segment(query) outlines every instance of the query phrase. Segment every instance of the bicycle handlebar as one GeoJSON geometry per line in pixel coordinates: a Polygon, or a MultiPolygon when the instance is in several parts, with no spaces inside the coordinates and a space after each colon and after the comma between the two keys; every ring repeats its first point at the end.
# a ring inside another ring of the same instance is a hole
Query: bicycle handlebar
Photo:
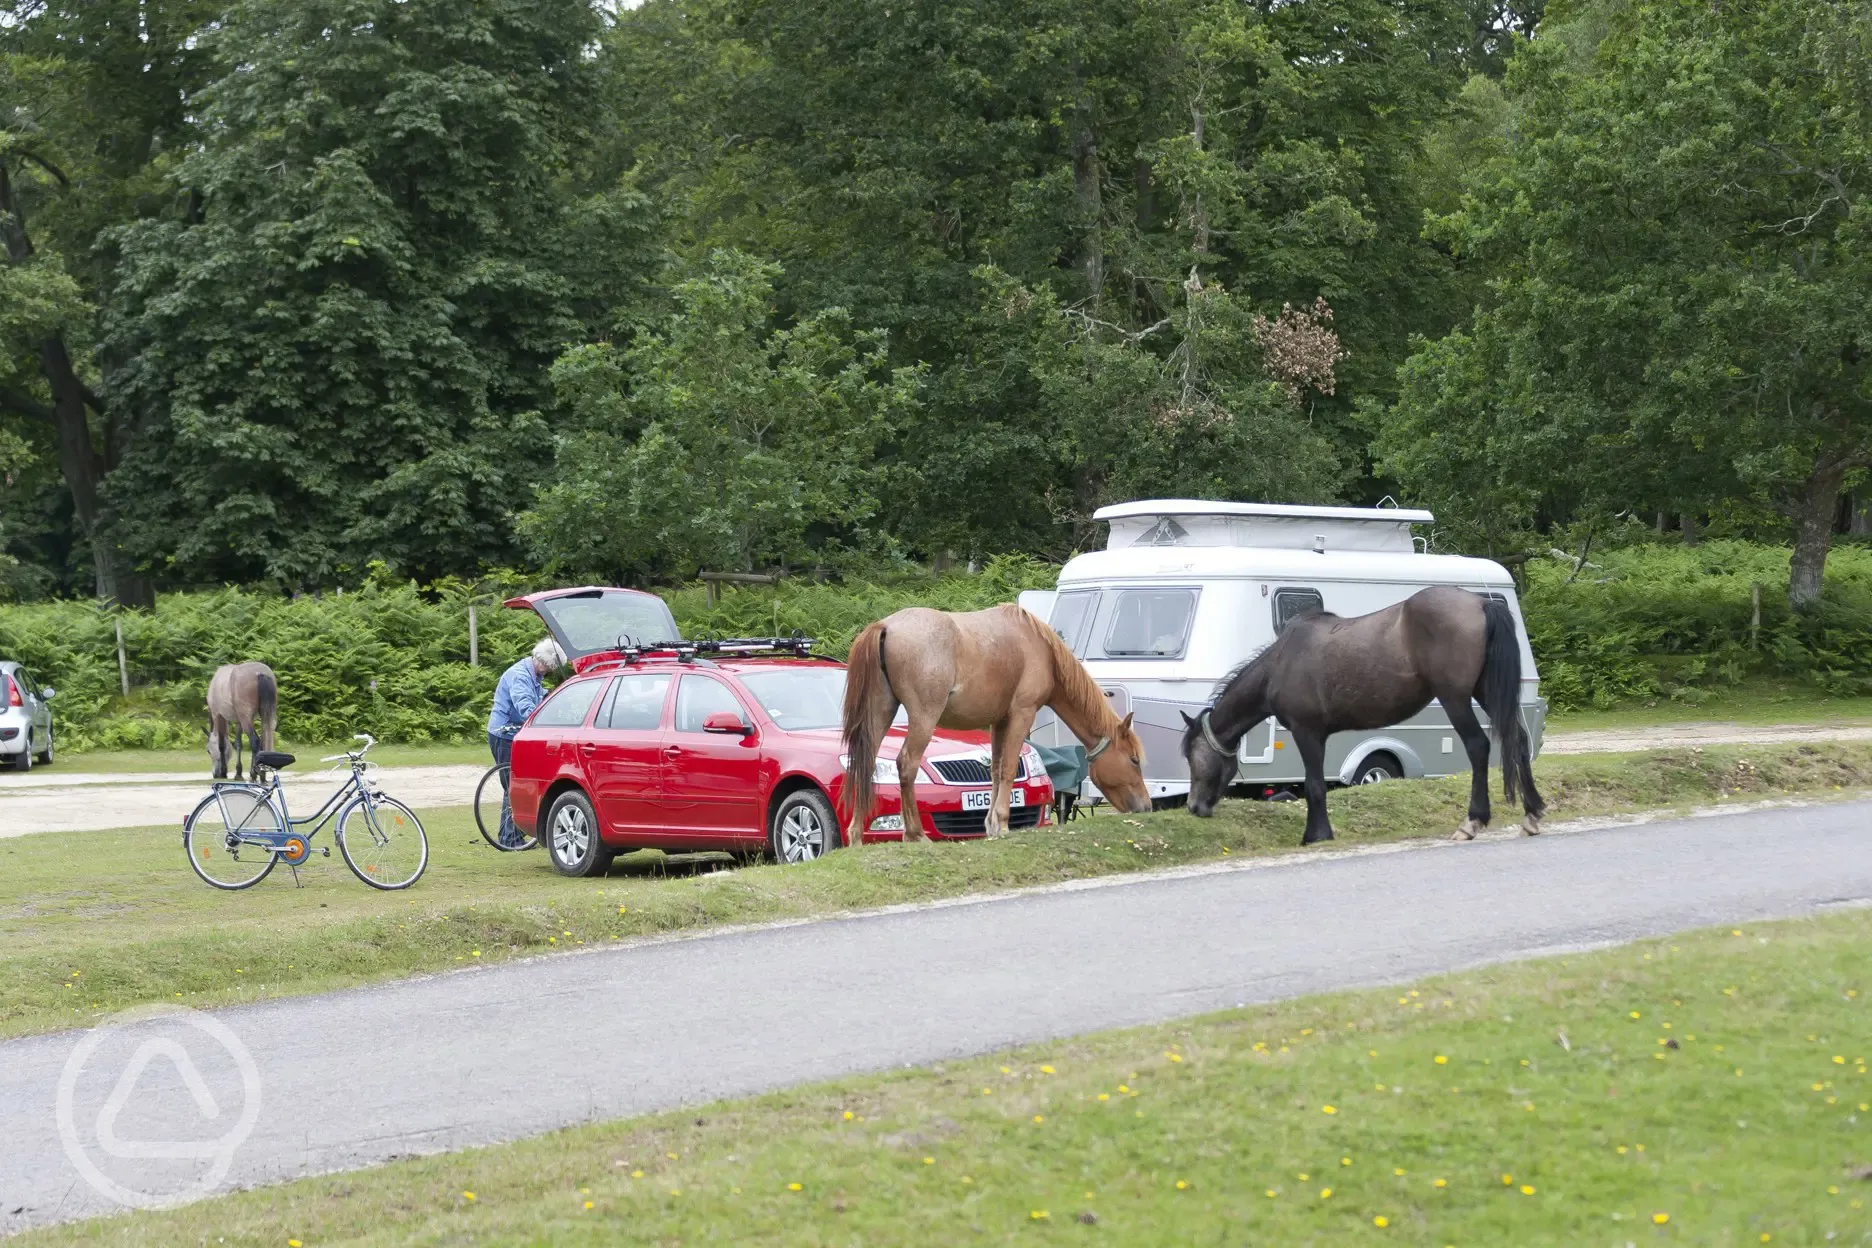
{"type": "Polygon", "coordinates": [[[353,739],[365,742],[362,748],[355,751],[347,751],[338,755],[322,757],[319,761],[326,762],[348,760],[355,762],[361,759],[376,743],[375,738],[367,733],[354,734],[353,739]]]}

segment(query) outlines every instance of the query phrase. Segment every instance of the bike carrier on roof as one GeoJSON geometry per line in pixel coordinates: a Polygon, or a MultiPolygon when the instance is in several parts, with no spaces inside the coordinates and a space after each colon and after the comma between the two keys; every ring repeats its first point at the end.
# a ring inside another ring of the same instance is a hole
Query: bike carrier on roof
{"type": "Polygon", "coordinates": [[[689,641],[664,641],[641,643],[621,639],[615,653],[625,663],[634,663],[649,657],[671,657],[686,663],[701,661],[706,662],[710,656],[725,657],[750,657],[764,655],[781,655],[803,658],[825,657],[810,653],[815,639],[797,635],[786,637],[708,639],[689,641]]]}

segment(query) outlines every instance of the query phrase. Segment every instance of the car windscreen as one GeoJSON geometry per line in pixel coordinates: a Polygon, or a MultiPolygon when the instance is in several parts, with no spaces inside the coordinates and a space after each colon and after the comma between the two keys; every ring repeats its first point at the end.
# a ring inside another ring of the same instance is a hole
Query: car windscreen
{"type": "Polygon", "coordinates": [[[775,668],[740,673],[741,682],[775,724],[786,730],[807,730],[839,727],[842,722],[842,705],[846,682],[845,669],[832,667],[775,668]]]}
{"type": "Polygon", "coordinates": [[[570,658],[618,648],[621,643],[654,643],[681,639],[673,617],[664,602],[653,595],[606,591],[561,596],[538,601],[534,605],[570,658]]]}

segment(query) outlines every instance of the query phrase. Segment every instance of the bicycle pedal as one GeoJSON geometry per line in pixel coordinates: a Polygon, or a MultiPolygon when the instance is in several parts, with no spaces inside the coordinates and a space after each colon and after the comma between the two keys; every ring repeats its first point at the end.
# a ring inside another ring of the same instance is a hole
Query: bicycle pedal
{"type": "Polygon", "coordinates": [[[320,847],[320,851],[323,857],[328,858],[331,856],[331,849],[327,846],[320,847]]]}

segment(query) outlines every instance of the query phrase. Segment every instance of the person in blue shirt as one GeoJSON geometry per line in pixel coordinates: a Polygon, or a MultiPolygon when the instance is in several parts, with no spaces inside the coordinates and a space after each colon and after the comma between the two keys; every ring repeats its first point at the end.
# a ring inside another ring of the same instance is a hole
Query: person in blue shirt
{"type": "MultiPolygon", "coordinates": [[[[513,737],[546,696],[542,679],[565,664],[564,654],[556,642],[549,638],[539,642],[529,656],[516,662],[504,672],[497,683],[487,729],[490,748],[496,766],[507,767],[510,763],[513,737]]],[[[510,808],[504,795],[499,839],[503,847],[516,847],[524,841],[512,821],[510,808]]],[[[502,772],[503,794],[509,785],[509,774],[502,772]]]]}

